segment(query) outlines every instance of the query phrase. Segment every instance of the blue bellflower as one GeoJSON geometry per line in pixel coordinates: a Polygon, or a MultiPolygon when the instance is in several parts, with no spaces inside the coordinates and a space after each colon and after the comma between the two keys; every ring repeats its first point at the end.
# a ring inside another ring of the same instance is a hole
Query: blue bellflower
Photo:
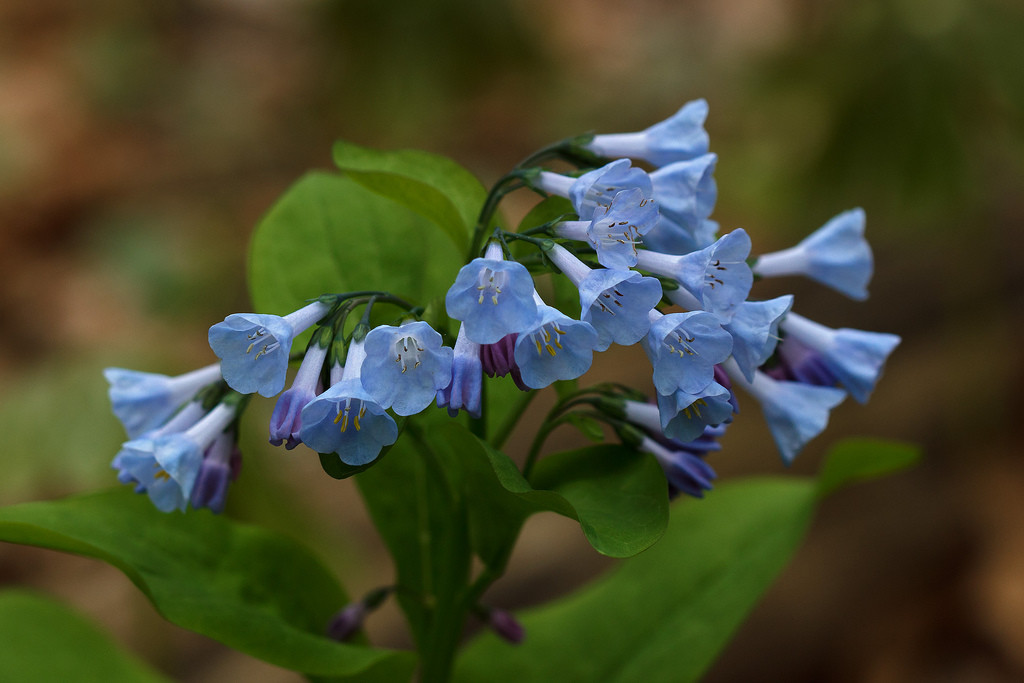
{"type": "Polygon", "coordinates": [[[865,215],[862,209],[856,208],[837,215],[816,231],[792,248],[759,256],[753,268],[754,273],[762,277],[769,277],[789,275],[803,275],[832,288],[855,300],[865,300],[868,296],[867,286],[873,274],[873,256],[869,245],[864,237],[865,215]]]}
{"type": "Polygon", "coordinates": [[[692,394],[698,393],[713,381],[714,366],[727,358],[732,350],[732,337],[722,328],[718,318],[708,312],[696,311],[663,315],[657,311],[649,311],[651,326],[643,345],[653,367],[653,381],[658,393],[668,395],[680,390],[692,394]]]}
{"type": "Polygon", "coordinates": [[[656,166],[664,166],[674,162],[686,160],[706,153],[709,145],[709,137],[703,126],[708,113],[708,104],[703,98],[687,102],[674,116],[651,126],[642,132],[596,135],[585,147],[594,153],[609,158],[626,157],[645,160],[656,166]]]}
{"type": "Polygon", "coordinates": [[[631,345],[641,340],[647,333],[650,323],[648,314],[661,300],[662,292],[660,283],[654,278],[644,277],[635,271],[625,270],[591,269],[559,244],[555,245],[548,253],[549,258],[573,283],[579,291],[582,315],[581,319],[593,326],[598,336],[595,350],[604,352],[613,342],[622,345],[631,345]]]}
{"type": "Polygon", "coordinates": [[[300,433],[301,429],[301,414],[306,405],[315,398],[321,373],[327,353],[327,348],[313,343],[304,356],[291,387],[279,396],[270,419],[269,428],[269,442],[276,446],[285,445],[286,449],[291,450],[301,443],[300,433]]]}
{"type": "Polygon", "coordinates": [[[744,301],[737,308],[730,321],[723,323],[723,327],[733,338],[732,355],[747,381],[752,381],[754,371],[762,365],[773,353],[779,340],[778,329],[781,320],[791,308],[793,301],[793,295],[785,295],[766,301],[744,301]]]}
{"type": "Polygon", "coordinates": [[[777,380],[760,371],[756,371],[752,381],[748,383],[731,358],[723,365],[734,383],[739,384],[758,401],[783,462],[789,465],[804,446],[812,439],[823,431],[827,425],[830,411],[845,399],[846,392],[835,387],[817,386],[791,381],[777,380]]]}
{"type": "Polygon", "coordinates": [[[674,254],[683,254],[707,247],[715,241],[718,224],[708,219],[714,208],[717,198],[717,186],[713,175],[717,158],[715,154],[706,154],[691,160],[678,162],[660,168],[651,174],[655,199],[658,203],[660,218],[656,226],[643,240],[649,250],[674,254]]]}
{"type": "Polygon", "coordinates": [[[384,408],[392,408],[397,415],[407,416],[421,412],[433,402],[438,392],[452,382],[453,349],[443,346],[442,336],[423,321],[413,321],[397,326],[379,326],[370,331],[365,338],[366,360],[363,364],[361,375],[363,388],[384,408]]]}
{"type": "Polygon", "coordinates": [[[572,319],[552,307],[545,305],[536,293],[539,315],[536,324],[530,329],[519,334],[515,342],[514,359],[525,385],[535,389],[547,387],[555,381],[579,378],[590,368],[594,349],[597,344],[597,333],[589,323],[572,319]]]}
{"type": "Polygon", "coordinates": [[[377,458],[383,448],[394,443],[399,435],[394,419],[364,390],[360,377],[361,368],[366,355],[362,341],[354,341],[350,344],[345,369],[335,366],[331,372],[332,386],[305,406],[301,414],[300,438],[306,445],[320,453],[337,453],[344,464],[355,466],[365,465],[377,458]]]}
{"type": "Polygon", "coordinates": [[[258,393],[265,397],[273,397],[284,388],[293,338],[307,329],[323,317],[329,311],[329,305],[319,302],[314,302],[283,317],[275,315],[249,313],[233,314],[211,327],[209,333],[209,343],[214,352],[222,361],[221,368],[225,380],[232,389],[244,394],[258,393]]]}
{"type": "Polygon", "coordinates": [[[857,402],[866,403],[882,373],[887,358],[901,341],[900,336],[847,328],[833,329],[790,312],[781,323],[786,336],[779,349],[783,364],[794,379],[809,384],[831,386],[837,383],[842,385],[857,402]]]}
{"type": "Polygon", "coordinates": [[[653,198],[653,186],[649,175],[640,168],[632,167],[628,159],[620,159],[588,172],[576,178],[542,170],[535,182],[536,186],[544,192],[569,198],[580,220],[589,221],[609,211],[616,196],[623,191],[639,189],[644,198],[653,198]]]}
{"type": "Polygon", "coordinates": [[[642,250],[638,256],[638,267],[656,274],[675,279],[700,305],[703,310],[713,313],[724,320],[728,320],[748,295],[753,282],[751,270],[746,262],[751,246],[750,238],[743,229],[737,229],[725,235],[708,247],[685,255],[672,255],[642,250]]]}
{"type": "Polygon", "coordinates": [[[135,438],[150,430],[160,426],[186,401],[194,396],[199,390],[221,378],[219,363],[174,377],[113,367],[104,369],[104,375],[110,385],[109,394],[114,414],[122,422],[129,438],[135,438]]]}
{"type": "Polygon", "coordinates": [[[204,452],[234,419],[237,407],[220,404],[204,417],[184,431],[177,431],[155,434],[126,442],[112,464],[120,470],[119,481],[136,483],[136,491],[147,493],[158,510],[166,512],[176,509],[184,511],[189,503],[197,477],[202,466],[204,452]]]}
{"type": "Polygon", "coordinates": [[[455,417],[460,409],[464,409],[474,418],[480,419],[482,406],[482,374],[481,345],[469,340],[465,333],[464,327],[460,326],[453,352],[451,380],[447,386],[436,393],[436,400],[438,407],[447,408],[449,415],[455,417]]]}
{"type": "Polygon", "coordinates": [[[663,433],[667,437],[683,443],[696,439],[703,433],[706,427],[719,425],[730,422],[735,409],[731,390],[715,381],[713,381],[699,392],[693,393],[678,390],[669,395],[657,394],[657,405],[663,433]]]}
{"type": "Polygon", "coordinates": [[[636,245],[644,241],[644,236],[652,230],[659,221],[658,204],[646,196],[642,190],[635,188],[621,191],[614,196],[607,211],[597,211],[591,221],[566,221],[555,225],[554,232],[557,236],[587,242],[594,248],[598,260],[604,267],[624,270],[636,266],[637,252],[636,245]]]}
{"type": "Polygon", "coordinates": [[[532,278],[526,268],[518,262],[504,260],[500,244],[492,241],[487,248],[484,257],[475,259],[461,269],[446,296],[446,308],[450,317],[463,321],[468,339],[479,344],[495,343],[508,334],[520,332],[533,325],[537,316],[537,307],[532,297],[534,286],[532,278]]]}

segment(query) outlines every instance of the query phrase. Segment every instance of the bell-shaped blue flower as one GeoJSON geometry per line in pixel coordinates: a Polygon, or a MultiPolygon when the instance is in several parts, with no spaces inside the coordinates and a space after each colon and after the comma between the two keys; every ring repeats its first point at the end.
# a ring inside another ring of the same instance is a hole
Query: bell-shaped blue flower
{"type": "Polygon", "coordinates": [[[729,319],[748,295],[753,281],[751,270],[746,262],[751,246],[749,237],[744,230],[738,229],[723,236],[713,244],[701,250],[682,255],[671,255],[643,250],[638,253],[637,267],[657,274],[675,279],[700,305],[703,310],[713,313],[724,320],[729,319]]]}
{"type": "Polygon", "coordinates": [[[731,358],[723,365],[734,383],[739,384],[759,402],[770,431],[783,461],[788,465],[808,442],[823,431],[827,425],[830,411],[845,399],[846,392],[834,387],[809,385],[804,383],[775,379],[760,371],[755,372],[753,381],[747,382],[731,358]]]}
{"type": "Polygon", "coordinates": [[[232,389],[244,394],[257,393],[266,397],[275,396],[284,388],[293,338],[307,329],[323,317],[329,310],[329,305],[319,302],[314,302],[283,317],[275,315],[250,313],[233,314],[211,327],[209,333],[209,343],[214,352],[222,361],[221,370],[225,380],[232,389]]]}
{"type": "Polygon", "coordinates": [[[593,351],[597,343],[597,333],[589,323],[569,318],[555,308],[545,305],[537,295],[539,314],[537,322],[531,329],[519,334],[515,343],[514,358],[524,383],[531,388],[538,389],[548,386],[557,380],[575,379],[584,374],[591,366],[593,351]]]}
{"type": "Polygon", "coordinates": [[[652,310],[649,314],[651,325],[644,346],[653,367],[653,381],[658,393],[668,395],[680,390],[690,394],[697,394],[713,381],[715,365],[729,357],[732,347],[732,337],[723,329],[717,317],[707,312],[697,311],[664,315],[652,310]]]}
{"type": "Polygon", "coordinates": [[[867,286],[873,274],[873,256],[869,245],[864,237],[865,215],[862,209],[856,208],[837,215],[794,247],[777,252],[761,255],[755,263],[753,270],[758,276],[767,277],[790,275],[803,275],[832,288],[855,300],[863,300],[868,297],[867,286]]]}
{"type": "Polygon", "coordinates": [[[713,175],[718,156],[711,154],[706,154],[691,160],[678,162],[660,168],[651,174],[655,199],[658,203],[660,218],[655,228],[645,236],[644,243],[649,250],[674,254],[684,254],[707,247],[715,241],[718,225],[708,219],[714,208],[717,197],[717,186],[713,175]]]}
{"type": "Polygon", "coordinates": [[[614,342],[621,345],[630,345],[639,341],[646,335],[650,325],[649,313],[661,301],[662,289],[657,279],[642,276],[635,271],[625,270],[591,269],[561,246],[555,245],[548,253],[549,258],[573,283],[579,291],[582,314],[580,318],[593,326],[598,336],[595,350],[604,351],[614,342]]]}
{"type": "Polygon", "coordinates": [[[700,391],[693,394],[678,390],[669,395],[657,394],[657,403],[663,435],[682,443],[697,439],[707,427],[731,422],[734,409],[731,391],[714,380],[700,391]]]}
{"type": "Polygon", "coordinates": [[[124,444],[111,465],[119,470],[119,480],[126,483],[135,482],[137,492],[146,492],[159,511],[168,512],[175,509],[184,511],[189,503],[203,460],[203,453],[234,419],[237,407],[221,404],[185,431],[167,432],[132,440],[124,444]]]}
{"type": "Polygon", "coordinates": [[[437,406],[448,409],[449,416],[455,417],[460,409],[464,409],[474,418],[480,418],[482,406],[482,374],[481,345],[469,340],[465,333],[464,327],[460,327],[453,352],[451,380],[447,386],[436,393],[437,406]]]}
{"type": "Polygon", "coordinates": [[[301,414],[306,405],[315,398],[328,347],[313,343],[304,356],[291,387],[279,396],[270,419],[269,428],[269,442],[276,446],[285,445],[286,449],[291,450],[301,443],[300,433],[301,427],[301,414]]]}
{"type": "Polygon", "coordinates": [[[360,378],[361,368],[366,355],[362,341],[354,341],[350,344],[345,368],[332,368],[332,386],[305,406],[301,414],[300,439],[309,447],[320,453],[337,453],[344,464],[356,466],[368,464],[378,457],[382,449],[396,442],[398,432],[396,422],[364,389],[360,378]]]}
{"type": "Polygon", "coordinates": [[[652,126],[641,132],[597,135],[585,147],[596,154],[609,158],[626,157],[645,160],[656,166],[663,166],[707,153],[710,139],[703,126],[708,113],[708,106],[704,98],[688,102],[673,116],[652,126]]]}
{"type": "Polygon", "coordinates": [[[423,321],[411,321],[398,326],[379,326],[370,331],[365,338],[366,359],[361,370],[362,386],[384,408],[392,408],[397,415],[407,416],[421,412],[433,402],[438,391],[449,385],[452,379],[453,349],[443,346],[442,336],[423,321]]]}
{"type": "Polygon", "coordinates": [[[847,328],[833,329],[790,312],[781,323],[786,336],[779,348],[779,353],[786,368],[792,377],[804,383],[827,386],[840,383],[857,402],[866,403],[882,373],[887,358],[901,341],[900,336],[847,328]]]}
{"type": "Polygon", "coordinates": [[[723,323],[723,327],[733,338],[732,355],[747,381],[752,381],[754,371],[762,365],[773,353],[779,340],[778,331],[779,323],[790,309],[793,302],[793,295],[786,295],[765,301],[744,301],[737,308],[730,321],[723,323]]]}
{"type": "Polygon", "coordinates": [[[637,253],[636,245],[644,241],[645,237],[659,222],[659,206],[636,187],[616,193],[607,212],[597,211],[591,221],[565,221],[555,226],[554,232],[557,236],[587,242],[594,248],[599,262],[606,267],[624,270],[636,265],[637,253]]]}
{"type": "Polygon", "coordinates": [[[216,514],[222,513],[225,507],[228,490],[232,481],[237,478],[241,463],[241,454],[237,446],[235,435],[229,432],[222,432],[206,450],[200,469],[193,487],[190,502],[194,509],[207,508],[216,514]]]}
{"type": "Polygon", "coordinates": [[[129,438],[135,438],[150,430],[160,427],[183,403],[194,396],[200,389],[220,379],[220,364],[215,364],[174,377],[113,367],[107,368],[102,372],[110,385],[109,395],[114,413],[122,423],[129,438]]]}
{"type": "Polygon", "coordinates": [[[508,334],[520,332],[533,325],[537,316],[537,306],[533,299],[534,284],[528,270],[518,262],[504,260],[500,245],[492,241],[488,246],[484,257],[475,259],[461,269],[446,296],[446,310],[451,317],[462,321],[469,339],[479,344],[495,343],[508,334]]]}
{"type": "Polygon", "coordinates": [[[609,211],[615,197],[622,191],[639,189],[645,198],[653,198],[653,186],[649,175],[640,168],[632,167],[628,159],[620,159],[577,177],[572,177],[546,171],[542,171],[535,181],[536,187],[546,192],[569,198],[580,220],[589,221],[609,211]]]}

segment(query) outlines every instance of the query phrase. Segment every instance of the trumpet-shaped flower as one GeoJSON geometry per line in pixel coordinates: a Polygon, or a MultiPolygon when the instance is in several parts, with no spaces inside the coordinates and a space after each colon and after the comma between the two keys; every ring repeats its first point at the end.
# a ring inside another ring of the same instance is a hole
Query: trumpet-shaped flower
{"type": "Polygon", "coordinates": [[[663,166],[705,154],[709,145],[709,137],[703,126],[708,113],[708,105],[704,99],[689,101],[673,116],[652,126],[641,132],[597,135],[585,147],[596,154],[609,158],[624,157],[642,159],[656,166],[663,166]]]}
{"type": "Polygon", "coordinates": [[[860,403],[866,403],[882,373],[886,360],[901,340],[897,335],[865,331],[847,328],[833,329],[790,312],[781,323],[786,336],[778,351],[789,375],[800,382],[817,385],[830,386],[839,383],[860,403]]]}
{"type": "Polygon", "coordinates": [[[136,492],[146,492],[159,510],[166,512],[176,509],[185,510],[191,498],[194,486],[203,462],[203,453],[235,418],[237,408],[222,403],[185,431],[166,432],[152,436],[146,436],[126,442],[111,464],[119,470],[119,480],[123,482],[136,482],[136,492]]]}
{"type": "Polygon", "coordinates": [[[693,394],[678,390],[669,395],[657,394],[657,403],[662,430],[665,436],[681,443],[689,442],[699,437],[707,427],[730,422],[734,411],[734,405],[731,390],[713,380],[702,390],[693,394]]]}
{"type": "Polygon", "coordinates": [[[746,262],[751,246],[749,237],[744,230],[738,229],[727,234],[706,248],[680,256],[642,250],[638,256],[638,267],[654,273],[675,279],[705,310],[713,313],[723,320],[728,320],[748,295],[753,281],[751,270],[746,262]]]}
{"type": "Polygon", "coordinates": [[[855,300],[865,300],[868,296],[867,287],[873,272],[873,256],[869,245],[864,237],[865,215],[862,209],[856,208],[837,215],[794,247],[777,252],[760,255],[752,269],[757,276],[768,277],[800,274],[832,288],[855,300]]]}
{"type": "Polygon", "coordinates": [[[656,279],[642,276],[635,271],[623,270],[591,269],[561,246],[555,245],[548,253],[549,258],[573,283],[579,291],[582,314],[580,318],[593,326],[598,336],[595,350],[604,351],[614,342],[621,345],[630,345],[639,341],[646,335],[650,325],[648,313],[660,302],[662,292],[660,284],[656,279]]]}
{"type": "Polygon", "coordinates": [[[300,438],[306,445],[320,453],[337,453],[343,463],[354,466],[366,465],[376,459],[383,448],[396,442],[398,432],[396,422],[364,389],[360,378],[361,368],[366,355],[362,341],[353,341],[350,345],[345,369],[332,368],[332,386],[305,406],[301,414],[300,438]]]}
{"type": "Polygon", "coordinates": [[[306,405],[315,398],[321,373],[327,353],[327,347],[314,344],[307,350],[291,387],[279,396],[270,419],[269,430],[269,441],[272,445],[279,446],[285,444],[286,449],[290,450],[300,444],[301,414],[306,405]]]}
{"type": "Polygon", "coordinates": [[[243,394],[256,393],[266,397],[275,396],[284,388],[293,338],[307,329],[323,317],[329,310],[329,305],[319,302],[314,302],[283,317],[275,315],[248,313],[230,315],[222,322],[211,327],[209,333],[209,343],[215,354],[222,360],[221,369],[225,380],[231,388],[243,394]]]}
{"type": "Polygon", "coordinates": [[[707,247],[714,242],[718,224],[707,219],[713,211],[717,196],[717,186],[713,175],[718,156],[712,154],[707,154],[693,159],[674,163],[658,169],[650,175],[653,185],[654,197],[658,204],[660,219],[655,228],[643,239],[648,250],[676,254],[684,254],[707,247]]]}
{"type": "Polygon", "coordinates": [[[481,417],[482,401],[482,374],[481,345],[469,340],[465,333],[464,327],[460,327],[453,352],[451,380],[447,386],[436,393],[437,406],[447,408],[450,416],[455,417],[460,409],[465,409],[473,418],[481,417]]]}
{"type": "Polygon", "coordinates": [[[366,360],[363,365],[361,375],[363,388],[384,408],[391,408],[399,415],[407,416],[419,413],[433,402],[438,392],[450,384],[452,379],[453,349],[443,346],[442,337],[424,321],[415,321],[396,326],[380,326],[370,331],[365,338],[366,360]]]}
{"type": "Polygon", "coordinates": [[[200,389],[220,379],[220,364],[214,364],[176,377],[112,367],[104,369],[104,375],[110,385],[109,395],[114,413],[122,423],[129,438],[135,438],[150,430],[159,427],[187,400],[193,397],[200,389]]]}
{"type": "Polygon", "coordinates": [[[530,329],[518,335],[514,349],[514,359],[525,385],[537,389],[548,386],[557,380],[575,379],[585,373],[591,366],[593,351],[597,343],[597,333],[589,323],[569,318],[555,308],[546,305],[538,299],[539,316],[537,323],[530,329]]]}
{"type": "Polygon", "coordinates": [[[731,358],[724,366],[733,382],[739,384],[759,402],[770,431],[784,463],[790,464],[801,449],[813,438],[822,432],[827,425],[830,411],[844,400],[846,392],[835,387],[809,385],[799,382],[777,380],[760,371],[755,372],[753,380],[748,382],[731,358]]]}
{"type": "Polygon", "coordinates": [[[622,191],[640,189],[644,198],[653,198],[653,186],[650,176],[640,168],[632,167],[628,159],[619,159],[576,178],[546,171],[541,172],[536,181],[536,186],[546,192],[569,198],[580,220],[589,221],[609,211],[615,197],[622,191]]]}
{"type": "Polygon", "coordinates": [[[728,322],[723,323],[723,327],[733,338],[732,355],[747,381],[752,381],[754,371],[764,363],[773,353],[779,340],[778,329],[781,320],[791,308],[793,301],[792,295],[786,295],[765,301],[744,301],[738,306],[734,315],[728,322]]]}
{"type": "Polygon", "coordinates": [[[451,317],[462,321],[469,339],[479,344],[490,344],[498,341],[507,334],[521,332],[534,324],[537,316],[537,307],[532,297],[534,286],[532,278],[526,268],[518,262],[504,260],[500,245],[492,241],[488,246],[484,257],[475,259],[461,269],[446,296],[446,308],[451,317]]]}
{"type": "Polygon", "coordinates": [[[554,233],[561,237],[589,242],[595,250],[598,260],[604,267],[624,270],[636,265],[637,253],[636,245],[644,241],[644,236],[652,230],[659,221],[658,205],[637,188],[620,191],[613,198],[607,211],[598,210],[590,221],[565,221],[555,226],[554,233]]]}
{"type": "Polygon", "coordinates": [[[729,357],[732,347],[732,337],[722,328],[718,318],[707,312],[697,311],[664,315],[652,310],[649,314],[651,325],[644,346],[653,367],[653,381],[658,393],[668,395],[680,390],[690,394],[697,394],[713,381],[715,365],[729,357]]]}

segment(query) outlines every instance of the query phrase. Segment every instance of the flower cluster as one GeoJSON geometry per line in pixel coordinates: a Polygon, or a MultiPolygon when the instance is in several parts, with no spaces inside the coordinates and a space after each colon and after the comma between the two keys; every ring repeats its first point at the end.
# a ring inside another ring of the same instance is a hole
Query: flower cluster
{"type": "Polygon", "coordinates": [[[650,363],[651,391],[646,400],[609,389],[588,404],[600,408],[590,416],[612,426],[626,445],[653,455],[663,467],[670,491],[700,497],[711,488],[715,473],[705,461],[737,412],[737,388],[758,401],[785,464],[825,427],[830,411],[849,394],[862,403],[868,398],[899,338],[893,335],[826,327],[793,312],[793,296],[762,300],[750,298],[755,278],[802,274],[855,299],[865,299],[873,265],[860,208],[841,213],[790,250],[752,256],[752,238],[742,228],[723,233],[711,217],[717,197],[715,162],[704,126],[708,104],[697,99],[666,120],[638,133],[583,136],[552,146],[499,181],[485,205],[473,239],[474,257],[460,269],[443,302],[448,317],[460,323],[457,330],[427,323],[423,309],[384,292],[327,293],[288,315],[234,314],[209,329],[209,344],[221,363],[174,379],[109,368],[112,402],[130,437],[113,462],[122,480],[149,494],[159,509],[223,508],[227,485],[238,469],[233,435],[246,395],[278,396],[269,427],[269,442],[291,449],[301,444],[352,469],[369,466],[399,437],[401,420],[435,405],[479,419],[482,415],[483,376],[507,376],[526,392],[585,375],[597,352],[640,343],[650,363]],[[492,214],[510,178],[571,207],[563,218],[516,234],[493,228],[492,214]],[[563,276],[578,290],[579,317],[571,317],[542,297],[533,277],[541,272],[563,276]],[[371,310],[382,303],[401,310],[389,324],[371,325],[371,310]],[[514,239],[534,245],[540,253],[515,259],[507,245],[514,239]],[[541,163],[551,157],[577,164],[575,172],[557,172],[541,163]],[[305,354],[291,355],[294,339],[312,329],[305,354]],[[289,365],[302,358],[291,385],[285,390],[289,365]],[[352,313],[361,307],[364,313],[354,326],[352,313]]]}

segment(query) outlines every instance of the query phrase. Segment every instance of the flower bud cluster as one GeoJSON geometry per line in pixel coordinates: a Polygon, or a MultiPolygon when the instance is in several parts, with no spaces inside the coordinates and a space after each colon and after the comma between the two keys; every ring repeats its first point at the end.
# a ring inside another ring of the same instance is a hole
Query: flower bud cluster
{"type": "Polygon", "coordinates": [[[571,174],[540,167],[517,168],[514,175],[540,193],[567,199],[575,215],[519,234],[497,230],[488,238],[492,215],[482,215],[473,241],[483,249],[460,269],[444,300],[446,313],[460,324],[451,348],[411,304],[397,325],[368,326],[370,307],[385,293],[325,295],[288,315],[234,314],[210,328],[209,339],[220,369],[157,382],[140,373],[108,370],[114,408],[132,439],[114,461],[122,478],[148,493],[160,509],[183,509],[199,490],[202,505],[221,508],[231,460],[218,438],[237,415],[234,407],[221,404],[200,415],[188,400],[202,384],[222,378],[235,393],[278,397],[270,425],[270,442],[291,449],[301,443],[350,467],[368,466],[399,437],[398,417],[416,415],[435,403],[453,415],[463,410],[476,419],[482,415],[482,376],[510,376],[521,390],[534,390],[587,374],[596,352],[640,343],[649,361],[653,401],[620,404],[616,428],[626,443],[657,458],[673,491],[702,497],[716,475],[704,460],[737,412],[737,386],[758,401],[785,464],[825,427],[829,413],[849,393],[860,403],[868,399],[898,336],[826,327],[794,313],[792,295],[759,301],[750,297],[755,278],[802,274],[855,299],[865,299],[873,265],[860,208],[841,213],[790,250],[751,257],[752,239],[742,228],[721,234],[711,215],[717,198],[715,162],[704,126],[708,103],[699,100],[686,104],[676,115],[641,132],[574,138],[552,149],[568,161],[597,160],[571,174]],[[560,273],[578,289],[580,316],[573,318],[541,298],[532,276],[539,271],[560,273]],[[311,327],[315,331],[290,388],[285,388],[293,339],[311,327]],[[513,259],[506,245],[515,238],[538,245],[541,259],[513,259]],[[347,335],[344,318],[356,305],[366,305],[365,320],[347,335]]]}

